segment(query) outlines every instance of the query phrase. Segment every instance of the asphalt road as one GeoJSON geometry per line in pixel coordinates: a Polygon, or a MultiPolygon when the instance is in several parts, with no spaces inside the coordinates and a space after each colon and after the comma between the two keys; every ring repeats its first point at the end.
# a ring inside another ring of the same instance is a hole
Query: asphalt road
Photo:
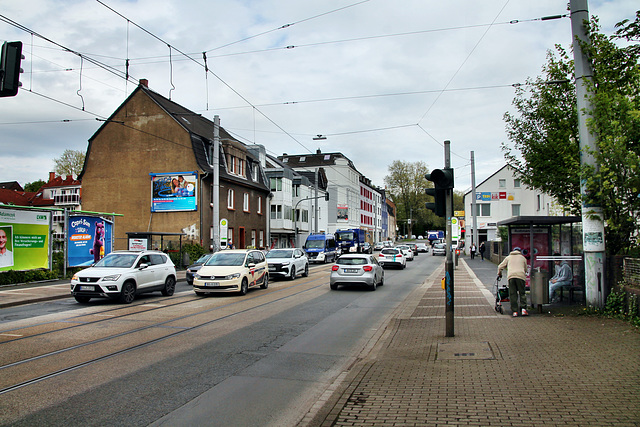
{"type": "Polygon", "coordinates": [[[174,297],[144,296],[127,306],[104,302],[82,307],[71,299],[25,307],[2,314],[0,333],[26,336],[0,341],[0,368],[3,372],[0,394],[0,424],[15,425],[295,425],[340,375],[374,339],[397,306],[437,268],[442,266],[445,258],[422,254],[404,270],[385,270],[385,285],[374,292],[352,288],[331,291],[328,284],[329,266],[313,266],[311,276],[293,281],[272,281],[268,290],[254,290],[244,297],[228,296],[199,298],[180,286],[174,297]],[[56,369],[61,373],[12,389],[11,385],[56,369]],[[79,347],[67,350],[70,343],[79,347]]]}

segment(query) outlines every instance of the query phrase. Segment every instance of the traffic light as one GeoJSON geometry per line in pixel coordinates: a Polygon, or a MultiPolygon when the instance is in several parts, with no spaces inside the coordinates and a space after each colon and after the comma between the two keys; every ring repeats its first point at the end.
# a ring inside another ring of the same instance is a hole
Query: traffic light
{"type": "MultiPolygon", "coordinates": [[[[453,189],[454,185],[454,176],[452,168],[446,168],[442,169],[436,169],[425,175],[426,180],[434,182],[434,188],[428,188],[424,190],[426,194],[434,197],[434,202],[425,204],[426,208],[431,210],[438,216],[445,217],[446,215],[447,192],[453,189]]],[[[450,201],[452,205],[453,198],[451,194],[450,201]]]]}
{"type": "Polygon", "coordinates": [[[18,92],[18,89],[21,84],[19,80],[21,71],[24,71],[20,68],[21,60],[25,58],[22,54],[22,42],[18,41],[13,42],[3,42],[0,59],[0,97],[16,96],[18,92]]]}

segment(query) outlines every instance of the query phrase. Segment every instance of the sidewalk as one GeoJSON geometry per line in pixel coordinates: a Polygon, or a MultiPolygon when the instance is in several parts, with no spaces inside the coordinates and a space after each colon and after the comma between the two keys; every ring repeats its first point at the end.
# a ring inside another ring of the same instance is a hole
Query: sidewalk
{"type": "MultiPolygon", "coordinates": [[[[71,297],[70,286],[70,280],[60,280],[43,283],[30,283],[13,286],[6,286],[0,287],[0,309],[27,304],[71,297]]],[[[177,281],[185,280],[186,270],[181,270],[177,272],[177,281]]]]}
{"type": "Polygon", "coordinates": [[[447,425],[586,426],[640,426],[640,333],[627,324],[619,321],[581,316],[562,316],[559,311],[546,309],[543,315],[532,309],[528,317],[512,318],[508,303],[502,316],[494,311],[495,299],[489,291],[495,281],[497,266],[486,260],[461,258],[454,274],[454,337],[446,337],[444,292],[440,285],[443,269],[433,274],[397,310],[371,350],[349,369],[299,425],[309,426],[424,426],[447,425]]]}

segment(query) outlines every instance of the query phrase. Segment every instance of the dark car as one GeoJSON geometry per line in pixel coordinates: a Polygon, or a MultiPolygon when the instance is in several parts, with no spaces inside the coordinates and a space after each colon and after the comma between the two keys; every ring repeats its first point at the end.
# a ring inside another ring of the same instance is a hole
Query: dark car
{"type": "Polygon", "coordinates": [[[197,271],[201,268],[204,263],[206,263],[213,254],[204,254],[196,261],[187,268],[186,273],[186,280],[189,285],[193,285],[194,276],[197,271]]]}
{"type": "Polygon", "coordinates": [[[369,242],[364,242],[363,247],[363,253],[372,254],[373,252],[373,248],[369,242]]]}

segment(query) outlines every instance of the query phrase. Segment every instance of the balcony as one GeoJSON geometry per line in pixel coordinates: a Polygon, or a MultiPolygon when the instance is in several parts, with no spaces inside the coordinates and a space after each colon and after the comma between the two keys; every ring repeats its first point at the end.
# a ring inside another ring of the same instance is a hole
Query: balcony
{"type": "Polygon", "coordinates": [[[56,195],[54,198],[54,202],[56,206],[67,205],[80,205],[80,195],[78,194],[68,194],[66,195],[56,195]]]}

